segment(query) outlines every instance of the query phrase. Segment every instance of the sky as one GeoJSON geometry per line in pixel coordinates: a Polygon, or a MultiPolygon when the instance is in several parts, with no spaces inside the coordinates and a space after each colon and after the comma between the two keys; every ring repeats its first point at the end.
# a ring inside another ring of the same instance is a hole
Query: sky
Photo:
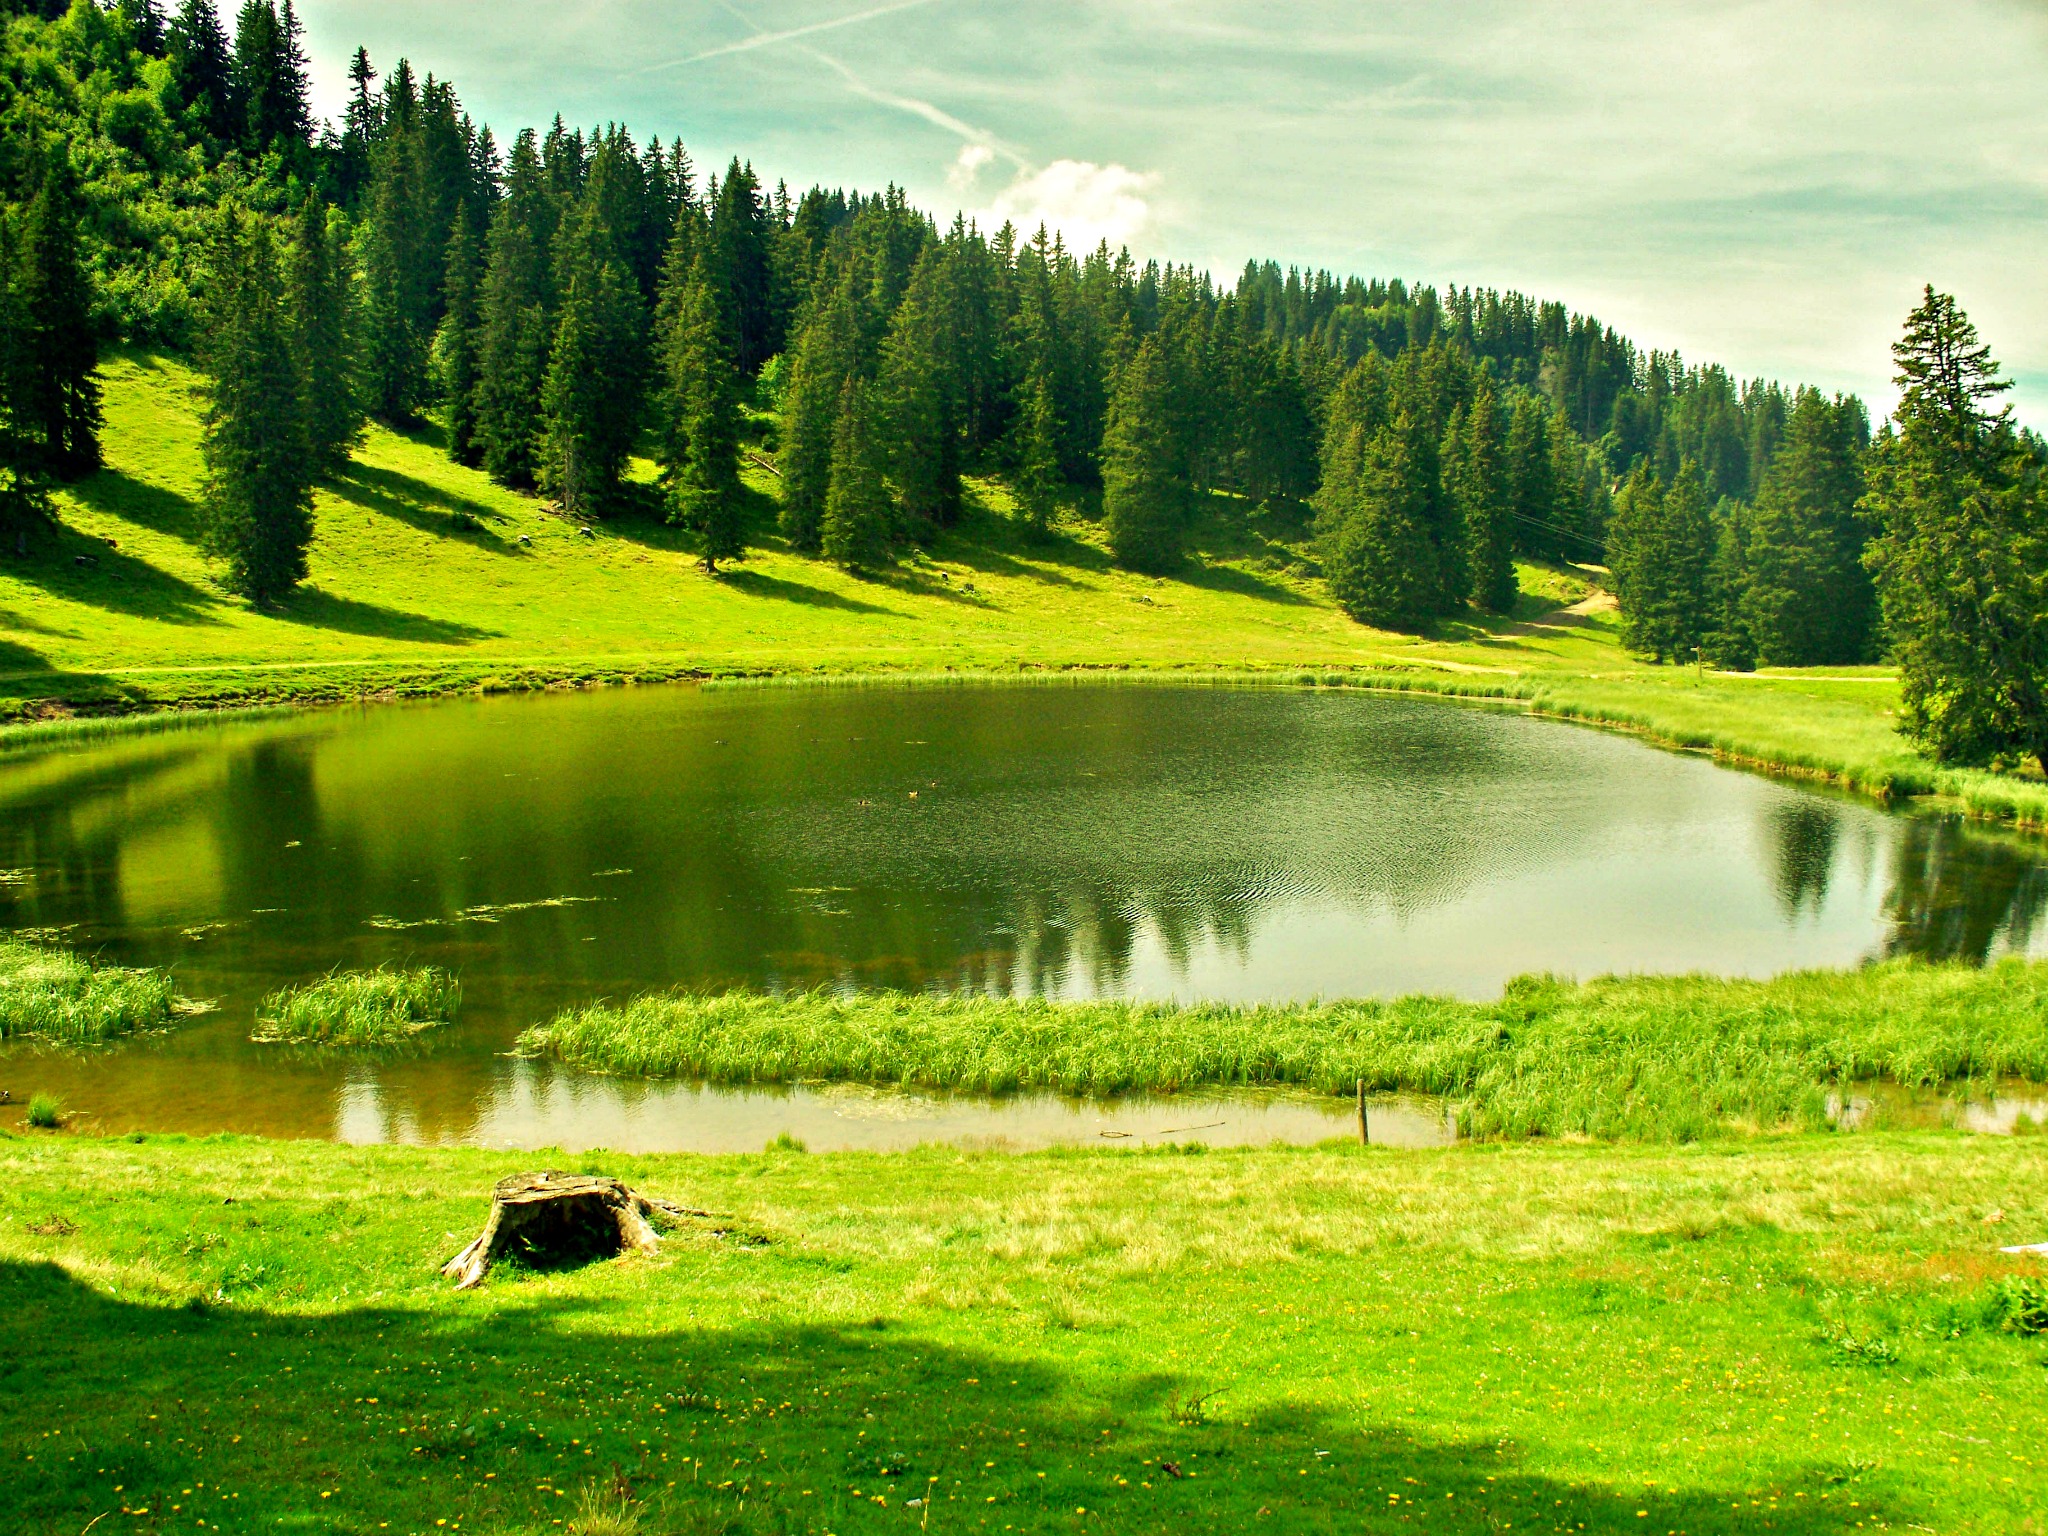
{"type": "Polygon", "coordinates": [[[769,185],[900,186],[930,211],[1062,228],[1071,245],[1126,244],[1135,255],[1198,265],[1228,281],[1252,258],[1364,276],[1517,289],[1595,315],[1638,342],[1753,375],[1860,393],[1880,412],[1895,399],[1888,348],[1925,283],[1955,294],[2013,377],[2020,419],[2048,429],[2048,0],[1097,0],[491,0],[304,0],[320,109],[339,113],[346,57],[361,42],[381,69],[400,56],[453,82],[466,108],[507,140],[519,125],[624,121],[639,140],[680,135],[702,169],[748,158],[769,185]]]}

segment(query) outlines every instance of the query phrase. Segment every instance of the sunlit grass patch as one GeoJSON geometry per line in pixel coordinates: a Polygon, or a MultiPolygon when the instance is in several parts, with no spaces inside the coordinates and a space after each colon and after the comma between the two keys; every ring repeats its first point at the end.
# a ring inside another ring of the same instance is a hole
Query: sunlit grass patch
{"type": "Polygon", "coordinates": [[[256,1040],[339,1047],[384,1046],[403,1042],[452,1022],[460,1005],[461,985],[449,972],[435,967],[369,970],[337,972],[313,982],[272,992],[258,1007],[256,1040]]]}
{"type": "Polygon", "coordinates": [[[90,1044],[169,1024],[174,1011],[175,988],[167,972],[99,966],[66,950],[0,939],[0,1038],[36,1037],[67,1044],[90,1044]]]}
{"type": "Polygon", "coordinates": [[[2048,1081],[2048,966],[2009,962],[1981,970],[1901,962],[1850,972],[1810,972],[1757,982],[1698,977],[1518,980],[1490,1004],[1434,996],[1271,1005],[1178,1004],[885,994],[660,994],[566,1011],[521,1035],[520,1049],[584,1070],[722,1082],[854,1081],[989,1093],[1044,1091],[1094,1095],[1207,1088],[1291,1087],[1336,1094],[1397,1091],[1441,1096],[1454,1104],[1462,1133],[1485,1138],[1567,1137],[1678,1142],[1736,1132],[1826,1128],[1848,1084],[1885,1081],[1923,1089],[2002,1078],[2048,1081]]]}

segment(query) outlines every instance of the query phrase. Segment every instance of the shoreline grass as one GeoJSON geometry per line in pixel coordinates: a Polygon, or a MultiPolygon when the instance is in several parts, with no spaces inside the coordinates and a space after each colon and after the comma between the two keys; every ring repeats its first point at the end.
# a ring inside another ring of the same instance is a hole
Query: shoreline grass
{"type": "Polygon", "coordinates": [[[1512,982],[1496,1003],[1426,996],[1287,1005],[1072,1002],[899,994],[658,994],[566,1011],[520,1035],[519,1051],[579,1070],[733,1084],[833,1080],[994,1093],[1041,1089],[1089,1096],[1239,1087],[1296,1087],[1323,1093],[1406,1091],[1455,1100],[1461,1133],[1476,1140],[1574,1136],[1630,1141],[1686,1141],[1750,1130],[1827,1127],[1830,1095],[1862,1082],[1938,1087],[2008,1078],[2048,1083],[2048,963],[2003,962],[1980,970],[1898,961],[1851,972],[1800,972],[1761,982],[1692,977],[1609,978],[1581,984],[1537,976],[1512,982]]]}
{"type": "Polygon", "coordinates": [[[202,1138],[1,1137],[0,1502],[22,1536],[179,1529],[460,1532],[563,1536],[586,1496],[654,1531],[766,1536],[1075,1531],[1501,1532],[1775,1532],[1815,1536],[1918,1527],[1966,1536],[2025,1532],[2039,1515],[2042,1261],[1996,1252],[2048,1232],[2040,1145],[1930,1131],[1676,1147],[1481,1146],[1419,1152],[1355,1148],[1009,1154],[578,1155],[561,1162],[719,1215],[671,1230],[657,1255],[554,1268],[503,1265],[479,1291],[456,1294],[435,1269],[482,1222],[494,1180],[533,1163],[502,1151],[202,1138]]]}
{"type": "Polygon", "coordinates": [[[263,998],[256,1011],[255,1041],[332,1048],[384,1047],[405,1043],[452,1023],[460,1007],[461,987],[450,973],[435,967],[336,972],[309,983],[280,989],[263,998]]]}
{"type": "Polygon", "coordinates": [[[0,1041],[29,1037],[69,1045],[89,1045],[169,1025],[177,1008],[175,986],[168,972],[100,966],[68,951],[0,938],[0,1041]]]}

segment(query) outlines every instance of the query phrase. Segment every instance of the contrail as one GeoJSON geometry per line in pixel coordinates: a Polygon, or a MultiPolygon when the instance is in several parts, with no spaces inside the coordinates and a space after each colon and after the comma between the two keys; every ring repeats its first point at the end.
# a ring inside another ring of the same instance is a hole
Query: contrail
{"type": "MultiPolygon", "coordinates": [[[[776,32],[757,31],[747,38],[681,58],[648,66],[634,73],[645,74],[683,67],[711,59],[753,50],[876,19],[895,13],[932,4],[938,0],[893,0],[893,2],[848,15],[776,32]]],[[[742,16],[748,26],[754,24],[742,16]]]]}
{"type": "Polygon", "coordinates": [[[930,102],[884,91],[871,86],[840,61],[814,48],[801,45],[799,50],[837,73],[849,90],[867,100],[913,114],[971,143],[984,146],[1008,160],[1020,170],[1030,168],[1023,154],[994,136],[945,112],[930,102]]]}

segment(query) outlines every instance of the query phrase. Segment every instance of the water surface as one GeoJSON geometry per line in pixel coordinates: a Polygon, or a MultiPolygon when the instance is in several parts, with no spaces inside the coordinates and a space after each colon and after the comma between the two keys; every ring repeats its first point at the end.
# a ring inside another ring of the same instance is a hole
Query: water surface
{"type": "MultiPolygon", "coordinates": [[[[0,926],[44,932],[121,963],[175,966],[185,992],[220,1000],[219,1012],[172,1035],[83,1059],[14,1049],[0,1054],[0,1088],[53,1087],[109,1125],[455,1140],[694,1147],[722,1112],[696,1090],[597,1091],[503,1054],[519,1028],[569,1004],[660,987],[896,987],[1052,995],[1262,999],[1434,990],[1486,998],[1520,972],[1705,971],[1753,976],[1903,953],[1972,959],[2039,950],[2045,862],[2034,843],[1751,776],[1615,736],[1492,710],[1335,692],[1096,685],[641,690],[384,706],[237,723],[0,756],[0,926]],[[245,1040],[258,997],[342,965],[445,964],[464,978],[464,1022],[426,1058],[386,1063],[308,1060],[245,1040]]],[[[734,1138],[776,1122],[774,1106],[731,1115],[734,1138]]],[[[957,1104],[933,1121],[935,1137],[964,1135],[957,1104]]]]}

